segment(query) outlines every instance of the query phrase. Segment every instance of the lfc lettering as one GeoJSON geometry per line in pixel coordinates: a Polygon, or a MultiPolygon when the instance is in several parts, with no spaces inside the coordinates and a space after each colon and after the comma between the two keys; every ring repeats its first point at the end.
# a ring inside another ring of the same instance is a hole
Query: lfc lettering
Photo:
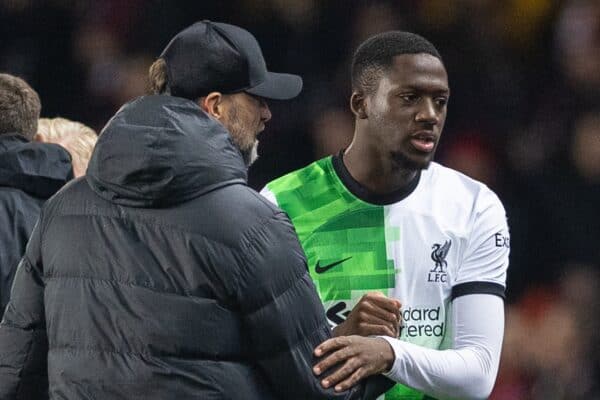
{"type": "Polygon", "coordinates": [[[446,283],[447,281],[447,274],[445,273],[433,272],[429,272],[427,281],[430,282],[437,282],[446,283]]]}

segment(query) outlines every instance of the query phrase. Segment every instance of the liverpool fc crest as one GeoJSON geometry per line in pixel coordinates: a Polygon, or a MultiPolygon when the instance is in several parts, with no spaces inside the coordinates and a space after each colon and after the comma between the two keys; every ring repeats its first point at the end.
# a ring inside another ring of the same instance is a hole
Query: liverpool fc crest
{"type": "Polygon", "coordinates": [[[441,244],[437,243],[432,246],[432,250],[431,257],[435,264],[428,274],[428,282],[446,282],[447,278],[446,268],[447,264],[446,258],[452,243],[450,239],[441,244]]]}

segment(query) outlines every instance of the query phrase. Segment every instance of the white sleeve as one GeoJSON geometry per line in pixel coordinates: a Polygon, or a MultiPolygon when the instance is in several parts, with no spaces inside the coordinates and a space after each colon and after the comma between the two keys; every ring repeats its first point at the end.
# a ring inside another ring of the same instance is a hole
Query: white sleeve
{"type": "Polygon", "coordinates": [[[493,388],[498,369],[504,329],[504,303],[499,296],[487,294],[471,294],[454,299],[451,326],[454,333],[452,349],[444,350],[430,349],[389,337],[383,337],[392,347],[395,353],[395,361],[390,371],[385,374],[388,378],[425,393],[438,399],[486,399],[493,388]]]}
{"type": "Polygon", "coordinates": [[[507,270],[509,261],[510,239],[506,215],[505,211],[499,199],[493,192],[486,188],[478,200],[471,225],[467,247],[454,275],[452,283],[452,299],[467,294],[494,294],[504,298],[507,270]]]}
{"type": "Polygon", "coordinates": [[[278,205],[275,194],[270,190],[269,190],[268,186],[265,186],[260,192],[260,194],[272,203],[277,206],[279,206],[278,205]]]}

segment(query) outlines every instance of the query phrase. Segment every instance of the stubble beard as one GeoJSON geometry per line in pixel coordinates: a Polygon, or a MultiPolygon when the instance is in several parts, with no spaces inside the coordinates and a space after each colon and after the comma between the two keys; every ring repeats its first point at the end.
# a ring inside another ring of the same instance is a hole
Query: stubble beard
{"type": "Polygon", "coordinates": [[[250,144],[248,139],[250,134],[244,126],[239,118],[235,108],[231,108],[228,113],[226,127],[228,130],[234,143],[240,152],[246,167],[250,167],[258,158],[258,146],[259,142],[255,137],[250,144]]]}
{"type": "Polygon", "coordinates": [[[400,170],[417,172],[422,170],[426,170],[430,165],[433,158],[433,154],[424,161],[419,161],[413,159],[407,155],[402,151],[391,151],[390,155],[396,169],[400,170]]]}
{"type": "Polygon", "coordinates": [[[241,154],[246,167],[250,167],[258,158],[258,146],[259,142],[256,138],[252,144],[248,145],[243,139],[236,139],[236,135],[232,134],[233,141],[236,146],[241,154]]]}
{"type": "Polygon", "coordinates": [[[258,147],[259,141],[255,140],[253,144],[249,150],[245,151],[240,149],[242,156],[247,167],[249,167],[259,158],[258,151],[258,147]]]}

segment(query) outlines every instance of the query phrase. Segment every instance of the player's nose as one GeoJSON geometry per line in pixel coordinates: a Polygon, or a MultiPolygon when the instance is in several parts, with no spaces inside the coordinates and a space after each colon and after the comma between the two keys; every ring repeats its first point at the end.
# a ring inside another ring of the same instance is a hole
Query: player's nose
{"type": "Polygon", "coordinates": [[[422,122],[434,125],[439,122],[440,115],[436,107],[434,100],[426,98],[422,102],[415,119],[419,122],[422,122]]]}
{"type": "Polygon", "coordinates": [[[261,102],[260,110],[261,115],[261,119],[264,123],[268,122],[271,118],[272,114],[268,105],[263,99],[261,102]]]}

